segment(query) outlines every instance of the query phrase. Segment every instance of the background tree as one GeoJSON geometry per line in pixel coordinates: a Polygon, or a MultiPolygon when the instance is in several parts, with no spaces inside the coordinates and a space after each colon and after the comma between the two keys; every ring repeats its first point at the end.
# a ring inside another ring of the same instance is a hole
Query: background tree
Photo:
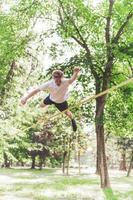
{"type": "MultiPolygon", "coordinates": [[[[114,67],[117,67],[118,63],[121,62],[118,52],[119,48],[123,43],[124,40],[127,47],[131,40],[131,30],[132,22],[131,20],[133,15],[132,10],[132,5],[129,1],[125,0],[124,2],[116,2],[112,0],[109,0],[107,4],[102,4],[96,10],[88,5],[83,3],[83,1],[78,1],[74,0],[70,2],[61,0],[58,0],[55,4],[57,5],[56,9],[57,19],[57,26],[58,34],[63,38],[67,40],[71,38],[79,45],[80,49],[79,51],[83,53],[88,65],[88,69],[91,73],[93,77],[95,84],[95,92],[96,94],[107,89],[110,85],[112,76],[112,71],[114,67]],[[124,9],[122,10],[124,4],[124,9]]],[[[104,137],[104,122],[103,120],[105,104],[106,104],[107,95],[105,95],[96,99],[96,112],[95,116],[96,122],[97,148],[97,168],[96,172],[100,173],[101,181],[101,187],[108,187],[110,186],[107,167],[105,150],[104,137]]]]}

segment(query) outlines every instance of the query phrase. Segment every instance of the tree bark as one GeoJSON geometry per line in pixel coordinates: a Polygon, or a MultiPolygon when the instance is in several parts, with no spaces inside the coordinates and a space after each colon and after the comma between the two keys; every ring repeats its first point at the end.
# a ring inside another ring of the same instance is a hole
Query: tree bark
{"type": "Polygon", "coordinates": [[[43,162],[42,156],[41,158],[40,156],[39,168],[41,170],[42,170],[43,162]]]}
{"type": "Polygon", "coordinates": [[[3,87],[1,90],[1,95],[2,99],[1,97],[0,102],[1,106],[4,101],[4,97],[6,93],[6,89],[7,91],[10,87],[10,85],[8,85],[13,79],[13,78],[15,74],[16,69],[17,71],[17,66],[15,62],[16,61],[12,61],[11,66],[10,64],[10,68],[5,79],[3,87]]]}
{"type": "Polygon", "coordinates": [[[97,143],[97,169],[96,171],[99,175],[100,173],[101,183],[101,188],[109,188],[110,186],[109,176],[108,172],[106,156],[105,147],[104,130],[104,114],[105,98],[107,97],[103,96],[96,100],[96,127],[97,143]]]}
{"type": "Polygon", "coordinates": [[[127,174],[127,177],[129,177],[132,169],[133,167],[133,150],[132,153],[130,162],[127,174]]]}
{"type": "Polygon", "coordinates": [[[66,174],[69,175],[69,169],[70,159],[71,151],[70,148],[68,153],[67,160],[67,170],[66,174]]]}
{"type": "Polygon", "coordinates": [[[9,160],[8,161],[8,157],[6,153],[4,151],[4,156],[3,154],[4,160],[4,167],[6,168],[10,168],[10,164],[11,164],[9,160]]]}
{"type": "Polygon", "coordinates": [[[63,162],[62,171],[64,175],[65,173],[65,166],[67,153],[66,150],[63,154],[63,162]]]}
{"type": "Polygon", "coordinates": [[[41,155],[39,155],[40,160],[39,165],[39,169],[42,170],[43,166],[44,163],[46,158],[45,154],[41,153],[41,155]]]}
{"type": "Polygon", "coordinates": [[[96,160],[96,172],[94,172],[98,175],[100,175],[100,153],[99,149],[100,147],[99,146],[100,142],[100,138],[98,134],[98,127],[96,124],[96,138],[97,146],[97,150],[96,155],[97,153],[96,160]]]}
{"type": "Polygon", "coordinates": [[[24,162],[22,161],[20,162],[22,167],[24,167],[24,162]]]}
{"type": "Polygon", "coordinates": [[[121,158],[122,160],[120,162],[120,168],[118,168],[122,171],[126,171],[127,170],[126,163],[126,151],[124,149],[121,156],[123,156],[121,158]]]}
{"type": "Polygon", "coordinates": [[[79,174],[81,174],[81,163],[80,160],[81,162],[80,157],[81,159],[80,154],[80,149],[78,152],[78,162],[79,174]]]}
{"type": "Polygon", "coordinates": [[[31,169],[35,169],[35,160],[36,156],[34,154],[31,158],[32,160],[32,164],[31,169]]]}
{"type": "MultiPolygon", "coordinates": [[[[100,105],[100,103],[99,99],[96,99],[96,104],[95,119],[95,124],[96,138],[97,147],[96,150],[97,148],[96,157],[96,172],[95,173],[99,175],[100,175],[100,153],[99,149],[100,139],[98,132],[97,120],[98,116],[97,116],[100,105]]],[[[100,80],[97,80],[96,78],[96,94],[100,93],[100,87],[101,85],[100,80]]]]}

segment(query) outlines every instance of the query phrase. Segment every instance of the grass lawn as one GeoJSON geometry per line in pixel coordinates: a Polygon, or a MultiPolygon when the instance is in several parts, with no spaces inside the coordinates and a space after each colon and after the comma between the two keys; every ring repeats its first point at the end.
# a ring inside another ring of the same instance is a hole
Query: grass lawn
{"type": "MultiPolygon", "coordinates": [[[[123,172],[119,172],[113,171],[110,172],[110,176],[112,189],[106,189],[104,190],[100,189],[99,184],[100,181],[98,176],[87,171],[80,175],[74,174],[69,176],[63,176],[60,169],[43,169],[42,171],[38,170],[24,169],[0,169],[0,200],[133,200],[133,175],[127,178],[123,172]]],[[[72,170],[71,173],[72,174],[72,170]]]]}

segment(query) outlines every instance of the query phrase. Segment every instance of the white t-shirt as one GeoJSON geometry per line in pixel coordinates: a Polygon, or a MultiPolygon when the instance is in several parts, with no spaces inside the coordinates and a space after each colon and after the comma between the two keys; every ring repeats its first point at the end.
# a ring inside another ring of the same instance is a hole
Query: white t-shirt
{"type": "Polygon", "coordinates": [[[62,79],[61,85],[59,86],[56,84],[54,80],[49,80],[51,81],[46,82],[38,87],[38,88],[40,91],[47,90],[49,91],[50,95],[50,99],[55,102],[57,103],[61,103],[67,100],[68,96],[68,90],[70,83],[69,84],[69,79],[64,79],[66,78],[62,79]]]}

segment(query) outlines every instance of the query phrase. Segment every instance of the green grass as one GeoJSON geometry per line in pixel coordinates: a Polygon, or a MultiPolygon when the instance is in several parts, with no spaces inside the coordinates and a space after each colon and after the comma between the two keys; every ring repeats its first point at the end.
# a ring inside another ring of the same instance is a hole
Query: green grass
{"type": "Polygon", "coordinates": [[[111,189],[103,189],[103,191],[105,195],[105,199],[108,200],[118,200],[118,196],[114,195],[113,190],[111,189]]]}
{"type": "Polygon", "coordinates": [[[129,197],[127,198],[131,197],[133,200],[133,190],[131,191],[130,191],[125,194],[124,195],[125,198],[129,197]]]}
{"type": "MultiPolygon", "coordinates": [[[[0,175],[6,176],[4,182],[0,182],[0,197],[4,200],[4,195],[11,194],[19,198],[27,198],[27,200],[97,200],[97,196],[102,195],[103,200],[133,200],[133,191],[130,190],[133,185],[133,177],[124,177],[122,176],[114,178],[115,177],[111,178],[111,184],[113,189],[107,189],[101,190],[99,184],[100,184],[99,177],[95,175],[93,176],[88,174],[84,174],[71,176],[64,176],[60,173],[59,175],[55,169],[43,169],[42,171],[38,170],[24,169],[0,169],[0,175]],[[117,188],[120,184],[125,185],[123,184],[127,184],[130,186],[129,190],[121,191],[117,188]],[[6,182],[6,177],[10,180],[6,182]]],[[[1,176],[0,179],[1,181],[1,176]]]]}
{"type": "MultiPolygon", "coordinates": [[[[0,168],[0,174],[12,175],[10,174],[14,175],[12,174],[16,175],[18,173],[25,173],[23,172],[28,173],[30,173],[31,175],[34,174],[32,175],[38,174],[36,175],[42,174],[40,175],[45,174],[47,175],[55,173],[56,169],[43,169],[41,170],[37,169],[23,168],[25,169],[16,168],[12,168],[8,169],[0,168]]],[[[20,177],[20,174],[19,175],[20,177]]]]}
{"type": "Polygon", "coordinates": [[[125,199],[129,200],[133,200],[133,190],[131,191],[127,191],[129,192],[124,193],[120,191],[116,191],[116,196],[119,198],[117,199],[123,200],[127,200],[125,199]]]}
{"type": "MultiPolygon", "coordinates": [[[[8,185],[6,189],[8,191],[15,191],[24,190],[25,188],[25,187],[30,190],[30,189],[37,190],[48,189],[48,188],[52,190],[53,189],[59,190],[63,190],[67,189],[68,186],[76,186],[74,187],[81,185],[79,186],[90,185],[95,185],[99,184],[99,181],[97,180],[92,180],[87,178],[75,177],[67,177],[61,176],[63,177],[53,177],[50,179],[49,177],[49,182],[45,182],[45,181],[41,183],[26,183],[22,178],[22,181],[18,183],[13,185],[13,186],[8,188],[8,185]]],[[[43,178],[45,179],[45,177],[43,178]]],[[[29,177],[28,178],[29,180],[29,177]]],[[[32,178],[33,180],[33,177],[32,178]]]]}

